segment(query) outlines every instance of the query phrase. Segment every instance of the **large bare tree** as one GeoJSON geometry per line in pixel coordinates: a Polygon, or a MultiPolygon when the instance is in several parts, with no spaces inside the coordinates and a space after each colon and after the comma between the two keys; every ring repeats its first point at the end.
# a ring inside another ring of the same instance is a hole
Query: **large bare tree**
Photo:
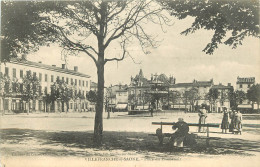
{"type": "Polygon", "coordinates": [[[163,9],[152,0],[143,0],[107,1],[95,0],[97,1],[47,2],[42,2],[45,3],[39,11],[42,11],[40,15],[41,17],[39,24],[42,26],[52,34],[51,40],[59,43],[66,55],[77,54],[84,54],[92,59],[96,66],[98,79],[97,103],[94,130],[94,145],[99,147],[102,143],[103,125],[103,117],[104,81],[104,68],[106,63],[114,61],[122,61],[125,57],[129,56],[131,57],[127,48],[132,42],[139,42],[140,49],[142,49],[144,53],[148,53],[147,48],[150,47],[157,47],[157,41],[153,36],[149,35],[145,29],[145,25],[150,22],[161,26],[170,23],[170,21],[164,14],[163,9]],[[116,51],[120,51],[120,56],[109,55],[107,51],[110,45],[117,47],[116,51]]]}

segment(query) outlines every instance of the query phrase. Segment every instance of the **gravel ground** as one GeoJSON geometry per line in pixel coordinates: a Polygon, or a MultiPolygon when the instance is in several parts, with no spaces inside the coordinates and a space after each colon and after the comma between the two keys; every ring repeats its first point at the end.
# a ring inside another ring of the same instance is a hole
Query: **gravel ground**
{"type": "MultiPolygon", "coordinates": [[[[210,166],[225,166],[225,164],[240,166],[259,166],[260,150],[260,125],[252,125],[255,124],[260,124],[260,115],[243,115],[243,121],[244,125],[242,135],[222,134],[220,128],[210,128],[210,136],[213,137],[210,142],[210,147],[206,147],[206,143],[204,137],[206,133],[196,133],[201,137],[197,140],[197,145],[192,148],[186,148],[181,152],[174,150],[167,145],[167,138],[163,147],[159,146],[157,138],[148,134],[154,133],[159,126],[151,125],[151,122],[172,122],[177,121],[178,117],[182,117],[186,122],[193,123],[197,123],[199,116],[195,113],[184,113],[180,112],[170,113],[162,112],[160,113],[155,113],[154,117],[150,117],[149,114],[130,116],[125,113],[111,113],[111,119],[104,119],[104,143],[102,148],[98,149],[93,148],[92,142],[94,119],[94,113],[53,113],[47,114],[43,113],[39,114],[34,113],[29,115],[24,114],[14,115],[6,115],[0,117],[1,125],[0,135],[1,139],[0,144],[1,162],[7,166],[98,166],[104,164],[112,166],[127,165],[145,166],[149,164],[153,166],[157,164],[164,165],[177,164],[189,166],[191,162],[194,166],[202,164],[199,162],[210,163],[210,166]]],[[[208,114],[207,123],[221,123],[222,114],[208,114]]],[[[171,126],[164,126],[163,131],[172,133],[171,126]]],[[[197,127],[191,127],[190,132],[197,132],[197,127]]],[[[105,112],[104,117],[107,117],[105,112]]]]}

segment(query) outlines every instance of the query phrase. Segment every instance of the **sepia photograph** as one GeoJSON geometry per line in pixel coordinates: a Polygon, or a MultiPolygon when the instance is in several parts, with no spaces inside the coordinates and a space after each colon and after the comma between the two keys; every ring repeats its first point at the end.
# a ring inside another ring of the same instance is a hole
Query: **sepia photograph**
{"type": "Polygon", "coordinates": [[[40,0],[1,0],[0,63],[0,167],[101,167],[105,166],[148,167],[154,166],[217,167],[260,167],[260,67],[259,0],[40,0]]]}

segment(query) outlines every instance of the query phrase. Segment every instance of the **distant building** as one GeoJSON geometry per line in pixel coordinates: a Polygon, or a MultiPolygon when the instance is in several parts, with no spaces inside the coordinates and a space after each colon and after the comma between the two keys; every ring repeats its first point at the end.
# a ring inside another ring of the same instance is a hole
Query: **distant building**
{"type": "MultiPolygon", "coordinates": [[[[65,63],[60,67],[56,67],[56,65],[52,65],[52,66],[44,64],[40,62],[36,63],[37,62],[27,61],[24,59],[12,59],[10,62],[2,63],[1,64],[0,72],[4,75],[9,76],[11,80],[16,80],[21,84],[23,77],[29,73],[38,78],[40,82],[40,86],[39,90],[45,93],[36,100],[33,100],[31,105],[32,107],[32,111],[41,111],[46,112],[47,109],[45,105],[44,106],[43,95],[50,94],[52,84],[58,79],[62,80],[67,83],[71,87],[73,87],[74,93],[77,94],[79,93],[85,95],[90,89],[90,76],[79,72],[77,66],[74,67],[74,70],[70,70],[66,68],[65,63]]],[[[12,111],[17,112],[22,112],[27,110],[28,106],[25,102],[21,100],[21,93],[16,93],[12,92],[3,97],[4,90],[2,88],[1,92],[0,105],[0,110],[12,111]]],[[[83,111],[87,110],[88,106],[88,100],[74,99],[69,102],[69,111],[83,111]]],[[[50,108],[51,112],[61,111],[61,103],[57,100],[50,108]]],[[[66,110],[66,104],[65,106],[65,112],[66,110]]]]}
{"type": "Polygon", "coordinates": [[[127,87],[123,88],[125,87],[120,87],[120,89],[118,90],[116,90],[116,104],[115,109],[118,111],[127,111],[128,105],[128,92],[127,87]]]}
{"type": "MultiPolygon", "coordinates": [[[[250,88],[251,86],[255,84],[255,77],[248,77],[242,78],[238,76],[237,79],[236,86],[236,90],[242,91],[246,93],[247,93],[247,92],[250,88]]],[[[252,109],[252,102],[247,99],[243,100],[245,101],[241,101],[241,102],[238,106],[238,108],[245,109],[252,109]]]]}
{"type": "Polygon", "coordinates": [[[233,90],[234,89],[232,85],[231,87],[231,83],[227,83],[229,84],[227,86],[223,85],[221,83],[218,85],[214,85],[213,84],[212,89],[217,89],[219,93],[219,96],[216,102],[216,109],[213,109],[218,112],[223,112],[224,108],[225,108],[229,109],[230,107],[230,94],[233,90]]]}
{"type": "Polygon", "coordinates": [[[185,101],[184,93],[192,88],[197,88],[198,90],[199,99],[196,104],[197,105],[205,104],[209,104],[208,101],[205,96],[209,92],[210,88],[214,85],[212,78],[210,81],[198,81],[194,79],[193,82],[187,83],[177,83],[173,85],[170,86],[169,91],[172,93],[178,93],[179,95],[179,97],[173,102],[171,107],[174,109],[185,109],[186,106],[186,110],[190,109],[190,104],[189,104],[186,102],[185,101]]]}
{"type": "Polygon", "coordinates": [[[123,85],[120,84],[116,85],[112,85],[106,88],[106,92],[105,97],[107,101],[108,105],[107,103],[108,110],[113,111],[123,111],[127,110],[128,104],[128,93],[127,89],[128,87],[127,85],[123,85]]]}
{"type": "MultiPolygon", "coordinates": [[[[135,77],[131,77],[130,86],[129,84],[128,91],[128,97],[129,104],[128,109],[131,110],[147,110],[149,107],[149,102],[147,99],[147,95],[151,90],[154,82],[159,82],[168,89],[169,86],[175,84],[175,77],[174,79],[171,75],[169,78],[164,74],[156,75],[158,74],[152,74],[150,79],[148,79],[145,77],[144,77],[142,69],[140,69],[139,74],[138,73],[135,77]]],[[[162,109],[163,100],[164,102],[166,101],[165,99],[161,99],[159,103],[159,104],[162,109]]]]}
{"type": "Polygon", "coordinates": [[[128,86],[129,104],[128,109],[131,110],[139,109],[140,108],[148,108],[147,105],[144,107],[143,102],[143,100],[142,100],[145,93],[149,90],[150,90],[149,80],[148,79],[144,77],[142,70],[143,69],[140,69],[139,74],[134,77],[131,76],[131,79],[129,87],[128,86]]]}

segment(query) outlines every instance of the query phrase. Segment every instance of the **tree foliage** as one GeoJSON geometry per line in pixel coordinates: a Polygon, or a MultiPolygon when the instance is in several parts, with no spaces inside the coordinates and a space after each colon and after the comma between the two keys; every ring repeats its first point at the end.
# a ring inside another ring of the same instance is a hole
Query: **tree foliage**
{"type": "Polygon", "coordinates": [[[197,88],[193,87],[189,89],[190,90],[185,91],[183,95],[185,101],[186,99],[186,102],[189,102],[192,108],[191,108],[193,111],[195,103],[201,98],[199,94],[199,90],[197,88]]]}
{"type": "Polygon", "coordinates": [[[246,94],[245,92],[240,90],[235,90],[237,91],[232,92],[231,97],[231,107],[235,109],[237,109],[238,105],[242,103],[246,98],[246,94]]]}
{"type": "Polygon", "coordinates": [[[92,90],[88,91],[90,92],[87,92],[86,96],[87,100],[93,103],[97,103],[97,92],[92,90]]]}
{"type": "Polygon", "coordinates": [[[25,101],[29,102],[31,100],[37,99],[39,97],[40,93],[39,89],[40,87],[40,83],[37,77],[32,75],[30,71],[23,77],[22,86],[23,84],[22,99],[25,101]]]}
{"type": "Polygon", "coordinates": [[[190,16],[195,18],[191,26],[185,30],[181,34],[185,35],[193,33],[200,29],[213,30],[214,33],[211,40],[203,50],[205,52],[212,55],[216,48],[217,49],[219,44],[223,44],[231,46],[233,48],[237,48],[238,45],[242,45],[244,38],[248,36],[259,37],[259,2],[256,0],[158,0],[170,13],[171,15],[176,17],[179,19],[184,19],[190,16]]]}
{"type": "Polygon", "coordinates": [[[62,102],[62,109],[64,113],[64,104],[66,104],[67,105],[67,109],[68,111],[68,102],[74,97],[73,94],[73,88],[72,88],[64,81],[57,78],[55,84],[54,82],[51,86],[51,97],[54,101],[58,99],[62,102]]]}
{"type": "Polygon", "coordinates": [[[208,99],[211,104],[215,104],[216,100],[218,99],[219,95],[218,89],[214,89],[212,87],[206,95],[206,99],[208,99]]]}
{"type": "Polygon", "coordinates": [[[258,104],[260,103],[260,84],[256,84],[256,85],[251,86],[249,90],[247,92],[247,97],[250,101],[255,102],[258,104]]]}
{"type": "Polygon", "coordinates": [[[48,3],[44,2],[39,3],[35,1],[1,1],[1,61],[9,61],[11,57],[16,57],[22,54],[27,54],[32,51],[37,51],[41,45],[47,45],[51,42],[55,41],[55,35],[50,27],[48,27],[41,22],[45,19],[41,14],[42,12],[51,10],[53,7],[51,2],[48,3]]]}

